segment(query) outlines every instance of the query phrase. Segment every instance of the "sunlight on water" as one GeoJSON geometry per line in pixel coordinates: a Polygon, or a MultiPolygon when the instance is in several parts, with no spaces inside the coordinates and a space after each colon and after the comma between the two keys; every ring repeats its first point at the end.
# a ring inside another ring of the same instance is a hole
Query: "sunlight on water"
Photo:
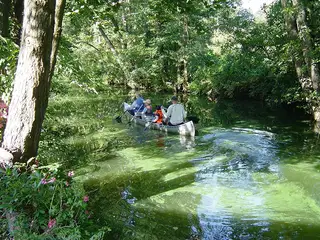
{"type": "MultiPolygon", "coordinates": [[[[202,117],[199,135],[194,138],[186,138],[174,135],[168,135],[128,124],[111,124],[111,118],[105,113],[107,105],[104,98],[94,99],[86,99],[79,97],[78,105],[70,106],[73,110],[59,108],[59,103],[53,104],[51,111],[62,112],[61,118],[47,120],[48,130],[52,132],[53,143],[43,146],[45,156],[54,156],[52,162],[60,160],[69,168],[76,166],[76,179],[82,182],[90,195],[90,199],[97,221],[106,222],[112,230],[108,235],[108,239],[277,239],[317,239],[320,234],[320,149],[316,137],[309,132],[308,122],[288,123],[288,119],[278,121],[276,116],[270,115],[268,111],[260,118],[249,117],[251,111],[240,112],[240,108],[231,104],[211,105],[206,102],[202,104],[193,104],[200,109],[188,109],[202,117]],[[84,109],[88,109],[88,105],[95,106],[96,111],[83,115],[84,109]],[[206,108],[206,115],[201,115],[203,108],[206,108]],[[226,107],[228,114],[222,115],[226,107]],[[55,149],[65,149],[58,153],[55,149]]],[[[115,106],[119,104],[114,97],[115,106]]]]}

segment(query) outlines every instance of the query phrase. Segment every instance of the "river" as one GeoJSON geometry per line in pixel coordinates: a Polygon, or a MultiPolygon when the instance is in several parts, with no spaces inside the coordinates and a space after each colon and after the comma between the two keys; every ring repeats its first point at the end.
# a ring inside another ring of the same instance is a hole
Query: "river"
{"type": "MultiPolygon", "coordinates": [[[[312,132],[312,123],[301,111],[282,108],[270,108],[261,103],[246,101],[220,101],[216,103],[194,96],[189,96],[182,99],[189,113],[200,117],[200,122],[197,126],[197,136],[189,138],[166,134],[127,124],[126,120],[121,124],[112,122],[112,116],[116,116],[122,99],[128,99],[127,95],[120,91],[111,91],[104,94],[85,94],[51,97],[44,129],[45,133],[40,145],[40,156],[51,164],[59,163],[69,170],[75,170],[77,180],[82,182],[90,197],[90,206],[95,225],[90,227],[109,226],[109,231],[106,235],[106,239],[307,239],[320,239],[320,141],[318,136],[312,132]]],[[[143,94],[153,100],[153,104],[165,104],[170,97],[165,94],[143,94]]]]}

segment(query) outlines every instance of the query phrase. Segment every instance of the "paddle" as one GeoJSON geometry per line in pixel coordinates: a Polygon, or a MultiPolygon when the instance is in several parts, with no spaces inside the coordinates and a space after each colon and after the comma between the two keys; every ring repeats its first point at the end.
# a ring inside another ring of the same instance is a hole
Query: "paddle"
{"type": "MultiPolygon", "coordinates": [[[[118,123],[122,123],[122,118],[126,112],[128,110],[124,111],[125,112],[121,115],[117,115],[119,116],[113,118],[113,121],[117,121],[118,123]]],[[[120,106],[121,109],[123,105],[123,102],[120,106]]]]}
{"type": "MultiPolygon", "coordinates": [[[[127,124],[131,124],[131,123],[135,117],[135,116],[134,114],[127,124]]],[[[142,104],[137,111],[138,113],[143,105],[144,106],[143,104],[142,104]]],[[[126,111],[127,111],[127,110],[126,109],[126,111]]]]}
{"type": "Polygon", "coordinates": [[[145,131],[149,129],[150,129],[150,127],[152,123],[153,122],[147,122],[145,126],[144,131],[145,131]]]}

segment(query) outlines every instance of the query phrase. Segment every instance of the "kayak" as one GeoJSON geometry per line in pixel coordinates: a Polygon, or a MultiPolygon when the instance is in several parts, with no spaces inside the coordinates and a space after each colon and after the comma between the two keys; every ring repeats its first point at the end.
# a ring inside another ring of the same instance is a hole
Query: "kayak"
{"type": "Polygon", "coordinates": [[[166,132],[179,134],[185,136],[195,136],[195,127],[192,121],[184,122],[186,123],[176,126],[169,126],[161,124],[153,123],[149,121],[141,116],[134,116],[130,113],[127,111],[130,105],[126,103],[123,104],[124,108],[124,111],[126,116],[138,125],[139,125],[155,130],[166,132]]]}

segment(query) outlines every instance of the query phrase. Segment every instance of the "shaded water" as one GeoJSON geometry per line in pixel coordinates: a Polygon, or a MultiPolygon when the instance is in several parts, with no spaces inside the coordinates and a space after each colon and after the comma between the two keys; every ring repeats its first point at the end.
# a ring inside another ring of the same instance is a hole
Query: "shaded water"
{"type": "MultiPolygon", "coordinates": [[[[45,126],[47,134],[41,144],[41,156],[52,162],[62,162],[67,169],[76,169],[77,179],[83,183],[90,196],[90,206],[93,210],[93,216],[96,227],[106,225],[111,227],[106,239],[320,239],[320,152],[318,136],[312,133],[312,124],[298,112],[290,112],[283,109],[271,110],[259,103],[245,102],[225,102],[211,103],[204,99],[193,97],[183,99],[189,113],[200,117],[199,132],[195,138],[188,138],[156,132],[125,124],[113,124],[111,120],[124,96],[118,93],[109,93],[104,95],[73,96],[68,98],[58,97],[51,100],[48,117],[45,126]]],[[[155,104],[164,103],[168,100],[168,96],[151,96],[155,104]]]]}

